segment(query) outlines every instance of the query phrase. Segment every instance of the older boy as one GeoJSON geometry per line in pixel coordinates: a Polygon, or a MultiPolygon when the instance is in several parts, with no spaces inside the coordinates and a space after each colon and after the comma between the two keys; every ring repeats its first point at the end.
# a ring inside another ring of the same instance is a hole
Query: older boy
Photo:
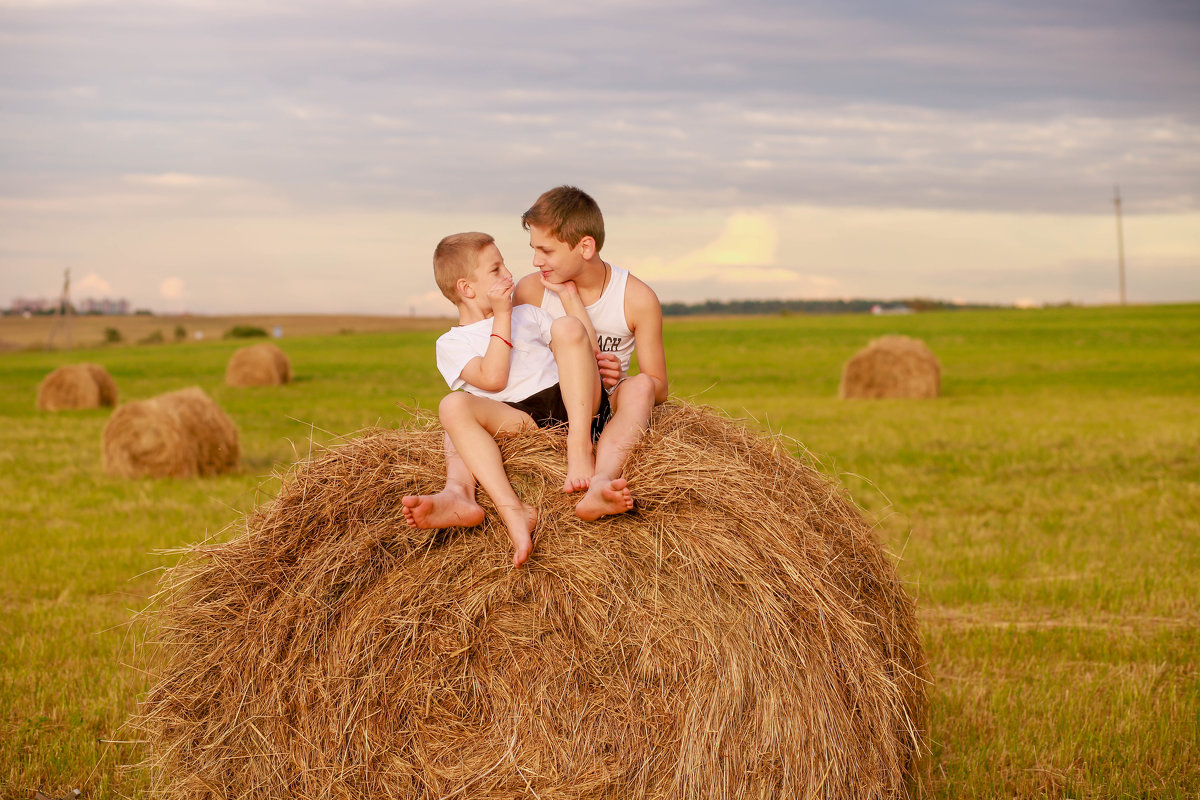
{"type": "MultiPolygon", "coordinates": [[[[437,365],[452,390],[439,404],[439,416],[448,436],[448,483],[469,482],[472,505],[476,479],[490,495],[507,528],[514,547],[513,567],[518,567],[529,557],[538,510],[520,501],[507,478],[495,438],[497,434],[568,422],[568,477],[588,473],[592,467],[591,420],[606,401],[591,344],[594,335],[584,317],[566,316],[556,319],[532,305],[512,306],[512,278],[492,237],[481,233],[464,233],[445,237],[437,246],[433,260],[438,287],[459,309],[459,324],[436,341],[437,365]]],[[[402,499],[407,522],[421,528],[422,502],[428,517],[429,498],[408,496],[402,499]]],[[[482,510],[467,512],[467,520],[451,524],[478,524],[482,519],[482,510]]]]}
{"type": "Polygon", "coordinates": [[[575,507],[576,514],[586,521],[630,510],[634,502],[622,473],[627,454],[645,430],[653,407],[668,398],[668,383],[663,342],[661,305],[652,288],[625,270],[606,263],[599,254],[604,242],[603,216],[595,200],[577,187],[561,186],[544,192],[522,216],[522,225],[529,233],[536,273],[523,277],[516,287],[515,302],[537,305],[559,319],[574,311],[563,302],[580,301],[595,330],[600,373],[614,412],[596,444],[595,467],[585,494],[575,507]],[[629,375],[630,358],[636,345],[639,374],[629,375]]]}

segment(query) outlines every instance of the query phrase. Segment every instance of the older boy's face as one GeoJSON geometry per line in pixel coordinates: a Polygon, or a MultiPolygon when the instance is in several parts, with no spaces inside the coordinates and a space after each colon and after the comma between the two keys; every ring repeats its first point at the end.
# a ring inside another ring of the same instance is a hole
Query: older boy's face
{"type": "Polygon", "coordinates": [[[533,251],[532,263],[535,269],[539,270],[544,278],[551,283],[562,283],[574,279],[582,269],[583,261],[579,244],[572,248],[551,234],[544,228],[534,225],[529,225],[530,245],[533,251]]]}

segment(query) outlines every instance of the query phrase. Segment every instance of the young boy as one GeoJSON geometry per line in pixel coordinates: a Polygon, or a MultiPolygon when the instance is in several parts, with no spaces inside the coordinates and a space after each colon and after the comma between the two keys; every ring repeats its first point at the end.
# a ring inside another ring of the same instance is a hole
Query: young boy
{"type": "Polygon", "coordinates": [[[561,186],[544,192],[522,216],[523,227],[529,232],[534,267],[540,272],[523,277],[516,288],[515,302],[537,305],[559,319],[576,312],[564,302],[580,301],[595,330],[600,374],[614,410],[596,445],[594,467],[585,494],[575,507],[577,515],[587,521],[632,509],[632,497],[622,473],[628,451],[646,429],[652,408],[667,399],[668,385],[662,334],[662,307],[652,288],[626,271],[606,263],[599,254],[604,242],[604,221],[596,201],[577,187],[561,186]],[[631,376],[627,373],[636,344],[639,373],[631,376]]]}
{"type": "MultiPolygon", "coordinates": [[[[436,349],[438,367],[452,390],[439,404],[439,416],[449,440],[447,485],[469,482],[471,508],[448,524],[478,524],[484,516],[473,498],[476,479],[487,490],[506,526],[514,547],[513,567],[523,564],[532,550],[532,532],[537,520],[537,510],[519,500],[505,473],[495,435],[568,422],[568,485],[581,481],[593,471],[591,420],[606,402],[591,342],[594,337],[585,315],[553,318],[537,307],[512,305],[513,280],[491,235],[479,233],[463,233],[445,237],[436,248],[433,260],[436,280],[442,292],[458,306],[460,324],[438,339],[436,349]]],[[[429,517],[457,513],[451,508],[434,509],[436,496],[408,497],[402,499],[406,520],[415,527],[444,527],[425,524],[429,517]]],[[[582,313],[582,306],[567,300],[582,313]]]]}

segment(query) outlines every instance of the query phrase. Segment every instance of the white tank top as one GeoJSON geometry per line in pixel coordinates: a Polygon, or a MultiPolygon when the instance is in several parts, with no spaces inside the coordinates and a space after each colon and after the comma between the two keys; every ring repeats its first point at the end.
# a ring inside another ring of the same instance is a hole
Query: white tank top
{"type": "MultiPolygon", "coordinates": [[[[631,357],[635,347],[635,340],[626,320],[624,305],[625,293],[629,271],[609,264],[612,274],[609,283],[598,300],[585,308],[597,335],[597,345],[602,352],[615,353],[620,360],[622,372],[628,374],[631,357]]],[[[556,318],[565,316],[566,312],[559,297],[553,291],[545,290],[540,307],[556,318]]]]}

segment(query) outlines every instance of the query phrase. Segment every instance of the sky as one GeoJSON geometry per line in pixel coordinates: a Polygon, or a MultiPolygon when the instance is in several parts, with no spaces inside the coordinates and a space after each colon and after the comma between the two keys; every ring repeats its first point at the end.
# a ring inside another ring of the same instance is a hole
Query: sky
{"type": "Polygon", "coordinates": [[[1120,298],[1114,188],[1120,186],[1127,297],[1130,303],[1200,301],[1200,5],[1191,0],[915,0],[903,3],[850,0],[467,1],[155,0],[0,0],[0,306],[18,297],[57,297],[69,268],[73,299],[119,297],[155,312],[453,314],[432,281],[430,255],[441,236],[468,229],[493,233],[515,275],[533,270],[520,216],[546,188],[569,183],[595,196],[605,214],[607,237],[602,256],[647,280],[664,302],[760,298],[929,298],[983,303],[1114,303],[1120,298]]]}

